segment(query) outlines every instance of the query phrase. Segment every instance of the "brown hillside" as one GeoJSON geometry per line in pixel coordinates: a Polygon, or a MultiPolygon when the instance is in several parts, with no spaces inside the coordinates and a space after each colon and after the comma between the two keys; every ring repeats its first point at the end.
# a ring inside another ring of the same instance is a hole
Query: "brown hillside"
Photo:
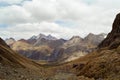
{"type": "Polygon", "coordinates": [[[32,69],[37,69],[38,65],[35,63],[24,57],[19,55],[19,54],[11,50],[4,41],[0,38],[0,63],[4,64],[5,65],[13,65],[19,67],[17,66],[21,67],[20,66],[32,69]]]}
{"type": "Polygon", "coordinates": [[[113,28],[111,32],[110,32],[105,40],[103,40],[103,41],[99,46],[100,49],[91,53],[80,59],[75,61],[74,63],[73,61],[73,68],[77,71],[75,71],[78,77],[79,76],[83,76],[96,79],[97,80],[120,80],[120,15],[119,13],[116,17],[116,18],[113,24],[113,28]]]}

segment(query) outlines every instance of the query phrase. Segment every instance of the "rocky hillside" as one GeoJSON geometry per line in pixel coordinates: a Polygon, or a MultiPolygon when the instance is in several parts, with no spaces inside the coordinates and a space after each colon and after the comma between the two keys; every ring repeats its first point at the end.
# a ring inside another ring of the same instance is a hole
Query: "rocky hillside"
{"type": "Polygon", "coordinates": [[[112,30],[108,35],[102,42],[98,47],[99,47],[99,49],[95,51],[90,54],[89,54],[82,58],[77,60],[74,62],[72,63],[74,63],[73,68],[77,71],[75,71],[78,77],[79,76],[83,76],[88,77],[93,79],[94,78],[96,80],[120,80],[120,14],[118,14],[115,19],[114,23],[113,24],[113,28],[112,30]]]}
{"type": "Polygon", "coordinates": [[[22,56],[10,49],[8,45],[0,38],[0,80],[34,80],[41,79],[40,75],[42,75],[45,73],[42,73],[42,69],[43,70],[41,66],[35,62],[22,56]]]}
{"type": "Polygon", "coordinates": [[[0,63],[10,65],[17,65],[29,68],[36,68],[36,70],[38,65],[35,63],[26,58],[21,56],[17,53],[13,51],[8,47],[10,46],[6,46],[8,45],[0,38],[0,63]]]}

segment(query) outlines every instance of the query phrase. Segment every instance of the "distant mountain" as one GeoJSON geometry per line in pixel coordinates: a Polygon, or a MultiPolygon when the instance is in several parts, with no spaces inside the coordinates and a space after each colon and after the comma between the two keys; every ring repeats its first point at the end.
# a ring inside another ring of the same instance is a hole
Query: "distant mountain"
{"type": "Polygon", "coordinates": [[[37,40],[36,38],[38,37],[35,36],[33,36],[27,40],[29,44],[34,45],[37,40]]]}
{"type": "Polygon", "coordinates": [[[47,45],[50,47],[54,49],[61,48],[62,45],[66,42],[67,42],[67,40],[61,39],[56,39],[58,40],[53,40],[49,41],[47,45]]]}
{"type": "Polygon", "coordinates": [[[73,36],[70,40],[58,39],[50,35],[47,36],[43,34],[39,34],[38,36],[33,36],[27,40],[23,39],[21,39],[13,43],[11,46],[12,49],[29,58],[37,60],[42,60],[57,61],[57,58],[59,62],[59,60],[63,60],[67,59],[67,61],[74,60],[72,59],[79,58],[75,56],[79,54],[85,55],[90,52],[97,47],[97,46],[104,38],[105,37],[104,34],[95,35],[95,34],[90,33],[89,35],[84,38],[82,38],[79,36],[73,36]],[[82,54],[83,53],[85,54],[82,54]]]}
{"type": "Polygon", "coordinates": [[[81,37],[77,36],[73,36],[71,39],[64,43],[62,47],[65,48],[67,48],[73,46],[80,45],[78,44],[82,43],[83,39],[81,37]]]}
{"type": "Polygon", "coordinates": [[[34,44],[32,45],[37,46],[46,45],[52,40],[50,40],[43,38],[38,38],[34,44]]]}
{"type": "Polygon", "coordinates": [[[64,53],[63,51],[64,54],[62,55],[63,61],[65,58],[65,61],[70,61],[74,59],[78,59],[79,57],[84,56],[88,53],[92,52],[94,49],[95,51],[95,49],[101,41],[105,38],[106,34],[102,34],[96,35],[91,33],[89,34],[84,38],[82,38],[78,36],[74,36],[69,40],[64,43],[64,44],[60,47],[64,49],[64,53]]]}
{"type": "Polygon", "coordinates": [[[36,60],[46,60],[47,59],[47,55],[48,56],[52,53],[52,49],[48,46],[42,45],[44,46],[35,47],[30,44],[25,40],[21,39],[23,40],[19,40],[14,43],[11,47],[13,50],[29,58],[36,60]]]}
{"type": "Polygon", "coordinates": [[[53,40],[57,40],[57,38],[52,36],[53,35],[47,35],[47,36],[43,34],[40,33],[38,36],[33,36],[29,39],[28,40],[29,43],[35,45],[33,46],[38,46],[47,44],[49,41],[53,40]]]}
{"type": "Polygon", "coordinates": [[[9,38],[4,41],[9,45],[12,45],[16,40],[13,38],[9,38]]]}
{"type": "Polygon", "coordinates": [[[53,53],[51,58],[50,59],[50,60],[56,61],[56,58],[59,60],[62,60],[66,62],[66,61],[70,61],[76,59],[77,59],[82,56],[84,56],[88,53],[92,52],[94,49],[95,51],[95,49],[101,41],[105,38],[106,34],[102,34],[96,35],[91,33],[89,34],[84,38],[82,38],[78,36],[74,36],[69,40],[63,43],[63,45],[62,45],[57,49],[55,49],[53,53]],[[57,55],[57,57],[53,57],[53,56],[57,55]]]}
{"type": "Polygon", "coordinates": [[[52,36],[52,35],[49,34],[48,37],[47,35],[45,39],[52,40],[57,40],[57,38],[52,36]]]}
{"type": "Polygon", "coordinates": [[[20,40],[16,41],[16,42],[12,44],[11,48],[16,51],[23,50],[30,50],[32,47],[32,45],[31,45],[24,40],[20,40]]]}
{"type": "Polygon", "coordinates": [[[89,44],[96,45],[97,46],[103,39],[104,41],[104,37],[105,38],[107,34],[103,33],[97,35],[90,33],[84,38],[84,42],[89,44]]]}
{"type": "Polygon", "coordinates": [[[79,51],[88,52],[97,47],[98,44],[104,39],[106,35],[105,34],[101,34],[97,35],[91,33],[87,35],[84,39],[78,36],[74,36],[69,40],[63,44],[62,48],[64,48],[66,53],[71,53],[77,51],[79,51]]]}
{"type": "Polygon", "coordinates": [[[50,36],[50,34],[46,36],[46,35],[40,33],[39,35],[35,36],[35,35],[30,38],[31,39],[37,39],[35,40],[39,39],[43,39],[42,38],[49,40],[56,40],[57,38],[52,36],[51,34],[50,36]]]}

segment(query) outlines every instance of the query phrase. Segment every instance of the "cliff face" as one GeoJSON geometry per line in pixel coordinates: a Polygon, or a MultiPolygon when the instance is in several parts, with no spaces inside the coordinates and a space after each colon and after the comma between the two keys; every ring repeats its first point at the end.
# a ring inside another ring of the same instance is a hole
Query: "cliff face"
{"type": "Polygon", "coordinates": [[[114,21],[113,25],[112,30],[108,35],[105,40],[103,40],[101,44],[100,43],[98,47],[100,48],[109,47],[109,49],[113,49],[117,48],[120,44],[120,13],[118,14],[117,15],[114,21]]]}

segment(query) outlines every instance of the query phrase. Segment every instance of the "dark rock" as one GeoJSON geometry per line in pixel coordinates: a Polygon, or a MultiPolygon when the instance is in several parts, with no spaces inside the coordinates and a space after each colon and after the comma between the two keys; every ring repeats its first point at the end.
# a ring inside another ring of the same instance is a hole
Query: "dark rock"
{"type": "Polygon", "coordinates": [[[73,64],[72,68],[76,68],[78,65],[77,64],[73,64]]]}
{"type": "Polygon", "coordinates": [[[86,64],[80,63],[77,68],[79,70],[83,69],[85,65],[86,64]]]}
{"type": "Polygon", "coordinates": [[[115,40],[117,41],[112,42],[109,47],[109,49],[113,49],[117,48],[120,44],[120,40],[115,40]]]}
{"type": "Polygon", "coordinates": [[[0,59],[1,62],[3,60],[1,56],[0,59]]]}
{"type": "Polygon", "coordinates": [[[5,42],[4,40],[0,38],[0,43],[2,46],[9,47],[5,42]]]}
{"type": "Polygon", "coordinates": [[[120,40],[119,42],[120,38],[120,13],[118,14],[117,15],[114,21],[113,25],[112,30],[108,35],[106,38],[107,39],[104,39],[101,43],[101,45],[100,43],[98,47],[100,48],[109,47],[109,49],[113,49],[117,48],[120,44],[120,40]]]}

